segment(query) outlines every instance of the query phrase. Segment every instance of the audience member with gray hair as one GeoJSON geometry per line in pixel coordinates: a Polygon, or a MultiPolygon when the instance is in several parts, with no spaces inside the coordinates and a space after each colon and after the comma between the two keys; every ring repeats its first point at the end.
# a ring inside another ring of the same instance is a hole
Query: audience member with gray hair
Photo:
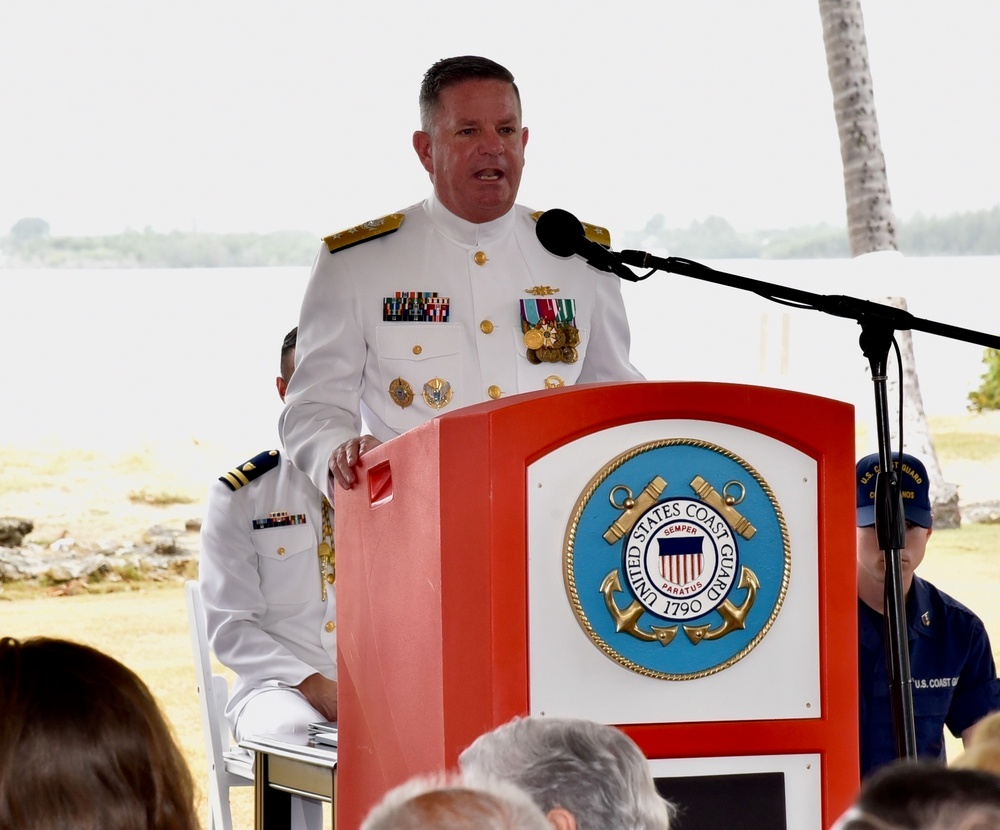
{"type": "Polygon", "coordinates": [[[836,822],[831,830],[1000,830],[1000,777],[981,770],[951,768],[937,762],[901,760],[882,767],[865,780],[854,805],[836,822]]]}
{"type": "Polygon", "coordinates": [[[581,719],[528,717],[515,719],[481,736],[460,755],[459,765],[466,776],[489,775],[512,782],[526,791],[546,814],[551,825],[559,830],[668,830],[674,807],[659,795],[644,755],[631,739],[615,727],[581,719]]]}
{"type": "Polygon", "coordinates": [[[370,812],[361,826],[361,830],[552,830],[545,816],[527,793],[512,783],[486,777],[467,780],[460,776],[448,776],[442,775],[414,778],[388,792],[370,812]]]}

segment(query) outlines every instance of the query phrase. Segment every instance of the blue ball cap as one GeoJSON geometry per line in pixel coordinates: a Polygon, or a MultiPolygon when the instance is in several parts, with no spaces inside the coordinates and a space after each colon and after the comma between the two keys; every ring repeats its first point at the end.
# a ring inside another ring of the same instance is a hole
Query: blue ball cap
{"type": "MultiPolygon", "coordinates": [[[[894,467],[900,472],[900,488],[905,518],[908,521],[925,528],[932,527],[932,517],[928,476],[924,464],[917,458],[906,453],[893,453],[894,467]]],[[[875,493],[876,475],[880,470],[878,454],[870,454],[858,461],[856,467],[857,527],[868,527],[875,525],[875,493]]]]}

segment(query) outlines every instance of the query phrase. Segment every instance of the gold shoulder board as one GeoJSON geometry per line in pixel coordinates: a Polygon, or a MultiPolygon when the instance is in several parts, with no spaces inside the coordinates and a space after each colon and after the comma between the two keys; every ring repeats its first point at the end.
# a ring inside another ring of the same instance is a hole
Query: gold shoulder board
{"type": "Polygon", "coordinates": [[[396,231],[402,225],[405,215],[400,213],[393,213],[374,220],[371,220],[343,231],[331,235],[324,238],[330,252],[333,253],[396,231]]]}
{"type": "MultiPolygon", "coordinates": [[[[606,228],[583,222],[580,222],[584,229],[586,238],[608,248],[612,247],[610,233],[606,228]]],[[[545,211],[536,211],[530,215],[536,222],[545,211]]]]}

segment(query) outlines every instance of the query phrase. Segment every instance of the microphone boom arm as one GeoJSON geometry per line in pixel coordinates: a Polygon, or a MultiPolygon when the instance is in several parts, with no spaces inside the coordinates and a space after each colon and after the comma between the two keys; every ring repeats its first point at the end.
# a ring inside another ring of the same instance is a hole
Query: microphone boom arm
{"type": "MultiPolygon", "coordinates": [[[[876,323],[889,326],[894,330],[917,330],[1000,350],[1000,337],[917,317],[905,310],[879,303],[844,295],[823,295],[718,271],[695,261],[676,257],[661,258],[642,251],[623,250],[619,253],[622,263],[637,267],[670,272],[747,291],[775,302],[823,312],[831,315],[855,320],[860,324],[876,323]]],[[[649,274],[635,279],[645,279],[649,274]]]]}

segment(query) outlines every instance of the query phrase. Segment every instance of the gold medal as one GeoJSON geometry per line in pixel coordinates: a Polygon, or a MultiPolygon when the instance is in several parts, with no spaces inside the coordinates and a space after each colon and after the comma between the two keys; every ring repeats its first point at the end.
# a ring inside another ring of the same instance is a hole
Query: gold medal
{"type": "Polygon", "coordinates": [[[412,404],[414,397],[414,393],[412,387],[403,378],[396,378],[390,384],[388,390],[391,400],[401,408],[405,408],[412,404]]]}
{"type": "Polygon", "coordinates": [[[532,328],[525,333],[523,339],[526,347],[533,350],[541,348],[544,343],[544,337],[540,329],[532,328]]]}
{"type": "Polygon", "coordinates": [[[543,346],[546,348],[552,348],[557,344],[558,330],[555,324],[550,322],[546,322],[542,324],[540,331],[543,338],[543,346]]]}

